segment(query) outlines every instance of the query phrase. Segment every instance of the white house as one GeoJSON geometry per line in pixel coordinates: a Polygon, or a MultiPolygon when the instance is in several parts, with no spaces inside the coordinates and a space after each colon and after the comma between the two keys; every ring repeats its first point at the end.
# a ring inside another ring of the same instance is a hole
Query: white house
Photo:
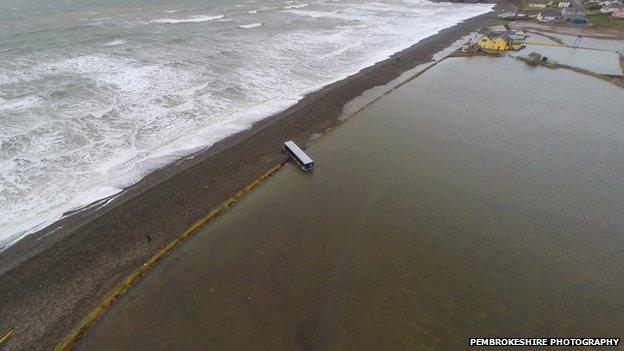
{"type": "Polygon", "coordinates": [[[571,3],[569,2],[559,2],[558,4],[558,8],[567,8],[569,7],[571,3]]]}

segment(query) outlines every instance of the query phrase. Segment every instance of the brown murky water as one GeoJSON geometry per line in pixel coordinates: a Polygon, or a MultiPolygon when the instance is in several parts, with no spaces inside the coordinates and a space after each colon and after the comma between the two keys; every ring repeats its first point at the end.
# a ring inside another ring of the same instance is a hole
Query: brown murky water
{"type": "Polygon", "coordinates": [[[510,59],[449,59],[371,106],[307,149],[317,164],[314,174],[305,174],[290,164],[179,248],[116,304],[83,339],[78,349],[91,350],[415,350],[467,350],[467,337],[514,336],[624,336],[624,129],[623,90],[602,81],[570,72],[531,68],[510,59]]]}

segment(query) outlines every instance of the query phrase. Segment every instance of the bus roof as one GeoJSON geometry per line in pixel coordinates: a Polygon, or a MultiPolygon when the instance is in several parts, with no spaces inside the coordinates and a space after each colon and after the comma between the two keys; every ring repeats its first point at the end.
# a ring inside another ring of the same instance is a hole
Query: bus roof
{"type": "Polygon", "coordinates": [[[292,141],[287,141],[286,143],[285,141],[285,146],[289,149],[299,158],[302,163],[307,164],[313,163],[313,160],[302,150],[292,141]]]}

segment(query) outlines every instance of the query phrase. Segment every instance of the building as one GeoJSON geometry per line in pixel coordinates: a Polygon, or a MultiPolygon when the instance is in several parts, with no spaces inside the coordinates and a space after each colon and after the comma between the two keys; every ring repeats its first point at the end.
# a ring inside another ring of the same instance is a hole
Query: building
{"type": "Polygon", "coordinates": [[[571,3],[569,2],[559,2],[557,6],[557,7],[562,8],[566,8],[570,7],[571,3]]]}
{"type": "Polygon", "coordinates": [[[540,3],[529,3],[528,7],[533,8],[539,8],[541,9],[546,8],[546,4],[540,3]]]}
{"type": "Polygon", "coordinates": [[[487,32],[493,33],[506,32],[508,31],[510,27],[507,25],[494,25],[487,28],[487,32]]]}
{"type": "Polygon", "coordinates": [[[524,31],[519,30],[515,30],[513,31],[509,31],[507,35],[511,41],[521,41],[526,39],[527,35],[524,31]]]}
{"type": "Polygon", "coordinates": [[[553,22],[553,21],[562,19],[562,15],[561,11],[542,11],[537,15],[537,20],[540,22],[553,22]]]}
{"type": "Polygon", "coordinates": [[[620,9],[612,13],[611,15],[613,18],[624,19],[624,8],[620,8],[620,9]]]}
{"type": "Polygon", "coordinates": [[[511,42],[508,36],[509,35],[496,33],[497,34],[491,34],[485,35],[479,39],[477,43],[480,48],[485,51],[504,51],[509,50],[511,42]]]}

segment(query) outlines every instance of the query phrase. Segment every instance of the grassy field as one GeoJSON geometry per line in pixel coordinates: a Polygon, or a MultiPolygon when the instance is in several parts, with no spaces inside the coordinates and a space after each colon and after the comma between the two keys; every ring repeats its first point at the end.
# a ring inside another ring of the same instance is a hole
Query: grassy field
{"type": "Polygon", "coordinates": [[[624,27],[624,20],[620,19],[614,19],[608,14],[602,14],[598,15],[592,15],[588,16],[589,21],[593,24],[598,25],[613,26],[624,27]]]}

